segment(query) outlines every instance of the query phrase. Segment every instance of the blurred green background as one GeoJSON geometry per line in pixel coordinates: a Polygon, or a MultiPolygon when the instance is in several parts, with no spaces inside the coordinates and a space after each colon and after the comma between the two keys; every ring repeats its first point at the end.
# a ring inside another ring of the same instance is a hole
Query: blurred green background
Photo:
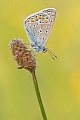
{"type": "Polygon", "coordinates": [[[9,48],[9,44],[12,39],[14,38],[18,38],[18,37],[22,38],[24,42],[28,43],[28,39],[25,32],[23,24],[24,19],[29,15],[33,13],[43,9],[52,7],[56,9],[57,12],[54,26],[51,33],[47,43],[46,46],[48,48],[56,55],[59,57],[54,61],[50,56],[48,53],[42,54],[44,53],[39,53],[36,57],[36,58],[38,62],[38,66],[36,70],[36,73],[42,98],[45,107],[48,120],[80,120],[80,0],[25,0],[3,0],[1,1],[0,2],[0,120],[42,120],[42,116],[39,107],[36,96],[32,79],[32,77],[28,71],[24,70],[25,69],[19,70],[17,69],[17,65],[13,58],[13,57],[9,48]]]}

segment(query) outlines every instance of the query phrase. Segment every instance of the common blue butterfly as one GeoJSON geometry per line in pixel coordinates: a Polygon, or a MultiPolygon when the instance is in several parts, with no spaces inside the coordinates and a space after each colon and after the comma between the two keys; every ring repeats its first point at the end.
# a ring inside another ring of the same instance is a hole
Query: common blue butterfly
{"type": "Polygon", "coordinates": [[[36,53],[40,52],[44,52],[45,53],[48,49],[50,54],[51,51],[49,49],[45,48],[45,45],[52,29],[55,19],[56,14],[56,10],[53,8],[47,8],[45,9],[44,9],[40,11],[33,14],[32,14],[25,19],[24,22],[24,27],[26,31],[30,44],[30,45],[32,48],[36,53]]]}

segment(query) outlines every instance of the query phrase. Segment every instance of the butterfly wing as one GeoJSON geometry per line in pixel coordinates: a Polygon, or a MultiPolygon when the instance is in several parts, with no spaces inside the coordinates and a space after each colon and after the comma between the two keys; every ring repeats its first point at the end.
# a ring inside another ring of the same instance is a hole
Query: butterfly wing
{"type": "Polygon", "coordinates": [[[46,43],[52,28],[54,21],[56,12],[55,9],[51,8],[47,8],[49,9],[45,9],[41,11],[31,15],[25,19],[24,24],[25,29],[30,42],[31,46],[35,46],[37,50],[39,47],[39,51],[42,51],[42,49],[45,45],[46,43]]]}
{"type": "Polygon", "coordinates": [[[47,37],[45,41],[45,45],[46,43],[51,31],[54,24],[55,19],[56,15],[56,10],[53,8],[48,8],[41,11],[44,13],[46,13],[49,18],[49,23],[45,26],[47,26],[47,29],[46,29],[48,32],[47,37]]]}

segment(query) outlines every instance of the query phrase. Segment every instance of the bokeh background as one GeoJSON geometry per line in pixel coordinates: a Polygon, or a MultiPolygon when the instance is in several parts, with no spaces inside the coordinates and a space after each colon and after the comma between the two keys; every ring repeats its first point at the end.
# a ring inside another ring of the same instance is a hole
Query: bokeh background
{"type": "Polygon", "coordinates": [[[38,66],[36,70],[36,73],[42,98],[45,107],[48,120],[80,120],[80,0],[12,0],[3,0],[1,1],[0,2],[0,120],[42,120],[42,116],[40,110],[37,100],[35,92],[31,74],[27,71],[23,69],[18,71],[17,66],[17,65],[13,58],[13,57],[9,48],[9,44],[12,39],[14,38],[18,38],[18,37],[22,38],[25,43],[28,43],[28,39],[25,32],[23,24],[24,19],[29,15],[33,13],[43,9],[52,7],[56,9],[57,11],[55,23],[47,43],[46,46],[48,48],[55,54],[59,57],[54,61],[48,53],[43,54],[42,52],[35,56],[38,62],[38,66]]]}

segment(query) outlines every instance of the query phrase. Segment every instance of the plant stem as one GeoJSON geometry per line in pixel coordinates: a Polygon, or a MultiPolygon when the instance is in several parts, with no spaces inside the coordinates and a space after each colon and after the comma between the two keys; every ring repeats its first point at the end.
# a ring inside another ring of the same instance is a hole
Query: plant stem
{"type": "Polygon", "coordinates": [[[35,74],[35,70],[33,73],[32,71],[32,74],[34,85],[37,97],[40,108],[43,118],[43,120],[47,120],[46,114],[44,108],[41,97],[38,85],[37,79],[35,74]]]}

